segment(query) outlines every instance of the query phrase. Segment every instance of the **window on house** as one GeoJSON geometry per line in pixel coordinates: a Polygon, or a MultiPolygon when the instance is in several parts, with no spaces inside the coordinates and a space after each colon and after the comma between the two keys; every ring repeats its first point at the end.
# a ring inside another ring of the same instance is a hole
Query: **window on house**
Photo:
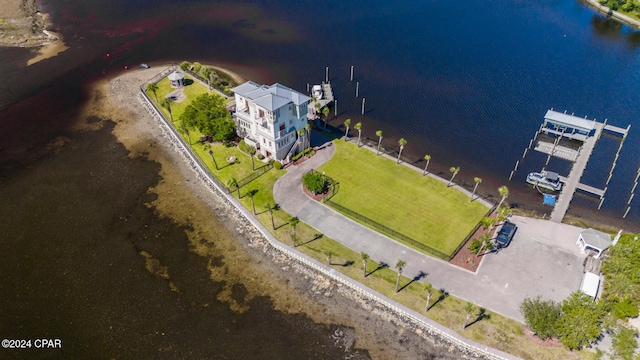
{"type": "Polygon", "coordinates": [[[285,129],[285,124],[281,124],[279,128],[279,131],[284,131],[285,129]]]}

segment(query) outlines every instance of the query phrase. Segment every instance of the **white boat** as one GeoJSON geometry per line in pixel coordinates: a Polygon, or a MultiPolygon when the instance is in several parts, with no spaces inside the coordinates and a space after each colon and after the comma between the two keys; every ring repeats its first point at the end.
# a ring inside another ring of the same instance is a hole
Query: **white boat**
{"type": "Polygon", "coordinates": [[[312,88],[313,97],[318,100],[321,100],[323,96],[322,86],[320,85],[314,85],[312,88]]]}
{"type": "Polygon", "coordinates": [[[563,184],[560,180],[559,174],[554,172],[548,171],[543,171],[539,173],[534,172],[527,175],[526,182],[535,186],[546,189],[554,191],[559,191],[562,187],[563,184]]]}

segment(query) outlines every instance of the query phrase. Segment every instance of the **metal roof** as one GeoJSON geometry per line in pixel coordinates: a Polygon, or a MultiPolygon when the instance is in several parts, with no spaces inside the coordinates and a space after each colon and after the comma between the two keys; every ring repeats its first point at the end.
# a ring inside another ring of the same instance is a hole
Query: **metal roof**
{"type": "Polygon", "coordinates": [[[309,102],[311,98],[286,86],[276,83],[270,86],[264,85],[259,85],[253,82],[249,81],[232,89],[233,92],[239,95],[254,101],[259,106],[271,111],[278,109],[290,103],[297,105],[300,105],[309,102]]]}
{"type": "Polygon", "coordinates": [[[546,122],[552,123],[560,127],[564,127],[588,133],[594,129],[595,125],[595,120],[591,120],[570,115],[552,110],[548,110],[544,117],[546,122]]]}
{"type": "Polygon", "coordinates": [[[175,81],[183,79],[185,75],[183,73],[176,71],[175,71],[168,75],[168,79],[171,81],[175,81]]]}
{"type": "Polygon", "coordinates": [[[583,240],[586,246],[598,249],[603,251],[612,245],[611,235],[591,228],[581,232],[580,236],[583,240]]]}

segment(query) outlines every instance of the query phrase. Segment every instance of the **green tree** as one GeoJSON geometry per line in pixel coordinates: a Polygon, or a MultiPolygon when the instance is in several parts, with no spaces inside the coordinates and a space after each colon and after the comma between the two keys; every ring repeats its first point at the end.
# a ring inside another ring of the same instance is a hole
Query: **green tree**
{"type": "Polygon", "coordinates": [[[432,297],[434,288],[433,289],[433,285],[431,283],[425,282],[424,287],[424,289],[427,295],[426,303],[425,312],[428,312],[430,308],[430,301],[432,297]]]}
{"type": "Polygon", "coordinates": [[[464,323],[462,327],[463,331],[467,327],[470,319],[473,315],[474,314],[476,309],[474,304],[470,302],[467,302],[464,308],[466,316],[465,319],[464,323]]]}
{"type": "Polygon", "coordinates": [[[211,158],[214,164],[216,170],[219,170],[217,163],[215,159],[213,150],[210,144],[206,144],[203,148],[207,151],[211,158]]]}
{"type": "Polygon", "coordinates": [[[596,340],[601,335],[601,320],[603,313],[601,307],[591,297],[580,291],[576,291],[560,304],[562,314],[557,324],[557,332],[559,340],[570,350],[578,350],[596,340]]]}
{"type": "Polygon", "coordinates": [[[479,184],[482,183],[482,179],[479,177],[474,177],[474,181],[475,183],[471,197],[470,201],[473,201],[473,197],[474,197],[476,191],[479,184]]]}
{"type": "Polygon", "coordinates": [[[383,134],[382,130],[377,130],[376,132],[376,136],[380,137],[379,138],[377,149],[377,155],[379,155],[380,151],[381,142],[383,135],[383,134]]]}
{"type": "Polygon", "coordinates": [[[289,224],[292,229],[292,235],[294,246],[295,248],[297,245],[296,228],[300,221],[299,218],[295,217],[294,217],[290,219],[289,224]]]}
{"type": "Polygon", "coordinates": [[[161,106],[167,110],[170,116],[170,119],[173,123],[172,110],[172,104],[174,100],[170,97],[164,97],[160,103],[161,106]]]}
{"type": "Polygon", "coordinates": [[[360,147],[361,133],[362,126],[361,122],[357,122],[354,127],[358,132],[358,136],[357,147],[360,147]]]}
{"type": "Polygon", "coordinates": [[[256,212],[256,211],[254,199],[255,194],[259,191],[256,189],[252,189],[248,191],[248,195],[250,196],[253,212],[254,215],[258,214],[256,212]]]}
{"type": "Polygon", "coordinates": [[[367,277],[367,263],[370,258],[371,257],[367,254],[363,252],[361,252],[361,256],[363,263],[363,269],[364,273],[363,277],[367,277]]]}
{"type": "Polygon", "coordinates": [[[324,121],[325,129],[327,125],[327,121],[328,117],[330,111],[328,107],[325,106],[322,110],[323,117],[324,121]]]}
{"type": "Polygon", "coordinates": [[[253,146],[247,146],[245,150],[249,153],[252,165],[252,171],[255,171],[254,155],[255,155],[257,151],[255,147],[253,146]]]}
{"type": "Polygon", "coordinates": [[[500,208],[504,201],[509,195],[509,191],[507,187],[503,185],[498,188],[498,191],[501,197],[501,200],[498,205],[497,208],[500,208]]]}
{"type": "Polygon", "coordinates": [[[237,192],[238,199],[240,199],[240,188],[237,179],[236,179],[232,177],[228,182],[227,185],[230,189],[235,189],[237,192]]]}
{"type": "Polygon", "coordinates": [[[187,62],[188,61],[184,61],[180,64],[180,68],[184,71],[188,71],[191,67],[192,66],[191,63],[187,62]]]}
{"type": "Polygon", "coordinates": [[[268,211],[272,225],[273,230],[276,230],[273,213],[273,211],[278,209],[278,205],[271,205],[271,203],[267,203],[264,208],[268,211]]]}
{"type": "Polygon", "coordinates": [[[424,157],[425,161],[426,159],[426,164],[423,172],[423,176],[427,174],[427,169],[429,165],[431,159],[431,155],[427,154],[424,157]]]}
{"type": "Polygon", "coordinates": [[[405,261],[400,259],[401,260],[398,260],[395,266],[397,270],[397,279],[395,289],[396,294],[399,290],[399,284],[401,276],[406,265],[406,263],[405,261]]]}
{"type": "Polygon", "coordinates": [[[187,135],[190,146],[192,143],[191,141],[189,128],[183,123],[185,122],[179,122],[181,123],[177,126],[177,130],[181,133],[185,135],[187,135]]]}
{"type": "Polygon", "coordinates": [[[344,123],[346,130],[345,129],[344,141],[346,142],[348,138],[349,127],[351,122],[351,119],[346,119],[344,123]]]}
{"type": "Polygon", "coordinates": [[[235,134],[235,125],[229,113],[226,108],[224,98],[216,94],[202,94],[195,99],[191,104],[186,107],[180,118],[189,128],[198,130],[203,134],[211,135],[214,140],[219,141],[230,140],[235,134]]]}
{"type": "Polygon", "coordinates": [[[447,185],[447,187],[451,185],[453,182],[453,180],[457,174],[460,170],[460,167],[450,167],[450,169],[449,169],[452,174],[452,176],[447,185]]]}
{"type": "Polygon", "coordinates": [[[157,90],[159,89],[158,85],[156,82],[152,82],[147,85],[147,91],[151,91],[153,93],[156,100],[156,104],[158,101],[157,94],[157,90]]]}
{"type": "Polygon", "coordinates": [[[398,156],[397,161],[398,164],[400,161],[401,155],[405,145],[407,144],[407,140],[404,139],[404,138],[400,138],[398,142],[399,146],[400,147],[398,156]]]}
{"type": "Polygon", "coordinates": [[[549,300],[543,301],[539,296],[535,298],[525,298],[520,305],[520,311],[525,320],[525,323],[537,337],[543,340],[556,336],[556,325],[561,315],[561,310],[559,305],[553,300],[549,300]]]}
{"type": "Polygon", "coordinates": [[[302,182],[306,189],[314,194],[320,194],[324,192],[326,188],[326,181],[323,175],[319,173],[315,172],[307,172],[304,176],[303,174],[302,182]]]}
{"type": "MultiPolygon", "coordinates": [[[[637,334],[636,330],[631,328],[624,325],[618,325],[612,334],[612,346],[614,355],[616,359],[627,360],[634,360],[634,353],[637,346],[637,334]]],[[[640,359],[637,356],[636,359],[640,359]]]]}
{"type": "Polygon", "coordinates": [[[209,90],[211,87],[211,80],[213,72],[209,67],[202,67],[201,71],[201,75],[207,80],[209,90]]]}
{"type": "Polygon", "coordinates": [[[325,252],[324,250],[325,257],[326,255],[328,265],[332,265],[332,256],[333,254],[331,250],[326,250],[325,252]]]}
{"type": "Polygon", "coordinates": [[[312,124],[307,123],[305,126],[305,128],[307,135],[307,145],[308,143],[307,149],[310,149],[311,147],[310,143],[311,137],[312,124]]]}
{"type": "Polygon", "coordinates": [[[200,71],[202,67],[201,63],[197,62],[194,62],[193,65],[193,72],[196,74],[198,74],[200,71]]]}

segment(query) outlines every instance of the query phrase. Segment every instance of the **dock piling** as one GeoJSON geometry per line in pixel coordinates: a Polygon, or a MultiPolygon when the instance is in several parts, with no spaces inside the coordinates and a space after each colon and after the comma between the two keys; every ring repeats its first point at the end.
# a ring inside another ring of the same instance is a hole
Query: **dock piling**
{"type": "Polygon", "coordinates": [[[328,83],[329,81],[328,76],[329,78],[329,68],[327,65],[326,69],[325,82],[328,83]]]}
{"type": "Polygon", "coordinates": [[[351,83],[353,81],[354,67],[355,66],[351,66],[350,79],[351,83]]]}
{"type": "Polygon", "coordinates": [[[362,115],[366,114],[365,113],[365,99],[363,96],[362,103],[362,115]]]}
{"type": "Polygon", "coordinates": [[[628,206],[623,216],[623,219],[626,218],[627,215],[631,207],[629,206],[628,206]]]}
{"type": "Polygon", "coordinates": [[[356,84],[355,97],[358,98],[359,86],[359,82],[356,82],[356,84]]]}

